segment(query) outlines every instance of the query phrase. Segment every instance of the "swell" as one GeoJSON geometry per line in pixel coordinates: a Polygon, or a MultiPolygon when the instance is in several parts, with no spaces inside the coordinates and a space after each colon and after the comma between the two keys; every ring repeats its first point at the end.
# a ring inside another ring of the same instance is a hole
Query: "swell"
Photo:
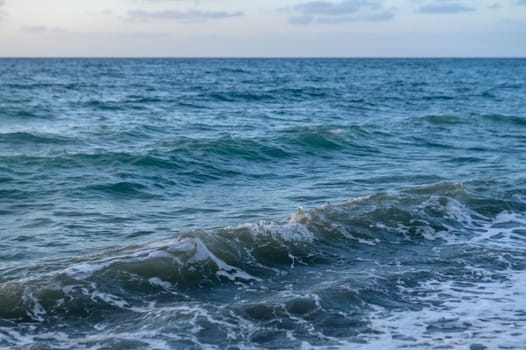
{"type": "Polygon", "coordinates": [[[46,120],[53,119],[53,114],[52,116],[51,110],[43,106],[39,106],[38,108],[27,108],[23,109],[13,108],[7,108],[4,106],[2,111],[0,111],[0,115],[3,118],[7,118],[15,120],[46,120]]]}
{"type": "MultiPolygon", "coordinates": [[[[61,167],[73,164],[79,167],[90,167],[110,164],[117,165],[143,166],[147,168],[158,168],[178,170],[196,168],[220,167],[226,164],[235,164],[240,161],[269,162],[303,156],[307,153],[311,155],[323,153],[327,154],[344,151],[375,150],[372,146],[366,146],[365,141],[370,132],[359,126],[344,126],[288,129],[263,137],[224,136],[205,138],[191,138],[182,136],[170,138],[159,129],[146,126],[140,130],[122,132],[112,137],[131,144],[121,151],[117,151],[114,142],[107,142],[90,138],[89,143],[99,146],[93,149],[84,143],[80,149],[73,139],[55,135],[37,135],[32,133],[18,132],[0,134],[0,139],[9,144],[22,144],[36,147],[40,144],[54,145],[46,155],[38,156],[40,150],[32,152],[25,151],[21,154],[13,150],[1,158],[1,162],[15,167],[18,162],[26,166],[46,164],[52,167],[61,167]]],[[[214,174],[213,169],[204,169],[214,174]]],[[[228,176],[232,174],[225,168],[228,176]]]]}
{"type": "Polygon", "coordinates": [[[526,126],[526,115],[520,116],[507,115],[493,114],[488,114],[490,115],[486,115],[482,116],[483,120],[486,120],[490,122],[507,125],[516,126],[522,126],[522,127],[526,126]]]}
{"type": "Polygon", "coordinates": [[[254,90],[250,90],[212,91],[208,91],[200,95],[200,99],[215,102],[222,103],[226,102],[231,103],[243,103],[248,104],[252,103],[295,102],[303,102],[307,100],[318,99],[332,99],[336,100],[340,98],[342,94],[340,91],[332,89],[324,89],[314,86],[295,87],[295,86],[272,88],[270,87],[262,90],[256,85],[258,81],[247,81],[249,85],[254,84],[254,90]]]}
{"type": "MultiPolygon", "coordinates": [[[[145,124],[137,128],[116,133],[112,132],[112,138],[128,144],[132,150],[134,141],[140,141],[140,148],[151,152],[158,151],[166,154],[177,153],[183,156],[190,155],[192,151],[202,154],[236,156],[255,158],[259,160],[286,157],[294,153],[298,154],[309,148],[328,151],[346,146],[351,146],[366,138],[370,132],[366,128],[356,125],[337,125],[325,127],[301,127],[284,129],[265,136],[247,137],[240,135],[233,135],[193,138],[182,136],[169,137],[164,127],[145,124]],[[160,142],[154,142],[157,138],[160,142]]],[[[40,134],[14,131],[0,134],[0,140],[13,143],[64,143],[73,142],[75,139],[53,134],[40,134]]],[[[106,133],[89,135],[90,142],[105,146],[106,133]]],[[[86,152],[78,152],[79,156],[85,156],[86,152]]],[[[109,146],[115,146],[114,142],[106,144],[109,146]]],[[[98,148],[102,152],[106,149],[103,147],[98,148]]]]}
{"type": "Polygon", "coordinates": [[[469,115],[465,116],[448,114],[439,114],[435,115],[428,115],[410,118],[409,121],[416,123],[426,123],[430,125],[455,126],[460,125],[476,125],[481,123],[501,125],[504,126],[509,125],[522,126],[526,126],[526,116],[514,115],[491,114],[469,115]]]}
{"type": "MultiPolygon", "coordinates": [[[[32,273],[30,277],[0,283],[0,318],[18,321],[42,321],[52,317],[68,317],[81,318],[119,310],[132,311],[148,300],[170,297],[174,293],[197,293],[201,290],[255,286],[263,282],[286,276],[296,269],[315,270],[324,266],[335,266],[355,263],[373,256],[388,256],[394,247],[414,252],[430,243],[433,247],[457,243],[472,245],[524,246],[526,242],[523,232],[526,222],[524,215],[502,210],[510,205],[501,200],[477,197],[466,192],[462,183],[441,183],[431,186],[408,189],[396,194],[379,193],[369,196],[351,199],[338,205],[323,205],[308,211],[298,210],[287,222],[250,224],[205,231],[191,231],[172,238],[147,244],[122,247],[92,255],[51,263],[32,273]]],[[[381,302],[396,304],[396,300],[384,295],[381,302]]],[[[517,269],[522,261],[516,261],[517,269]]]]}
{"type": "MultiPolygon", "coordinates": [[[[356,154],[362,155],[379,153],[391,147],[408,146],[402,142],[408,141],[416,146],[421,146],[421,141],[428,142],[429,146],[451,144],[448,140],[449,135],[442,132],[455,128],[455,134],[466,131],[462,136],[471,141],[467,128],[477,127],[479,132],[495,132],[494,128],[512,126],[521,127],[526,125],[525,118],[520,116],[492,115],[466,116],[445,114],[403,118],[401,123],[397,119],[385,122],[383,119],[365,124],[334,124],[327,126],[291,127],[273,131],[264,136],[222,135],[194,138],[181,135],[180,131],[174,130],[175,137],[162,125],[144,123],[133,128],[118,132],[112,129],[110,134],[105,132],[88,134],[81,137],[65,136],[56,134],[15,131],[0,134],[0,141],[8,145],[21,145],[33,147],[33,153],[30,148],[18,153],[14,147],[8,154],[12,159],[1,159],[15,165],[17,158],[26,164],[44,162],[58,163],[65,162],[86,162],[87,166],[103,162],[114,162],[118,164],[142,164],[164,168],[179,168],[178,163],[182,163],[181,167],[186,167],[184,163],[204,159],[212,164],[220,158],[222,164],[240,161],[271,162],[310,155],[319,156],[334,156],[356,154]],[[43,152],[38,145],[45,145],[49,154],[42,157],[32,156],[43,152]],[[441,134],[426,135],[430,127],[441,134]]],[[[473,143],[479,140],[474,136],[473,143]]]]}
{"type": "Polygon", "coordinates": [[[300,156],[310,151],[317,152],[330,152],[340,150],[367,147],[360,141],[364,141],[369,132],[356,124],[349,126],[311,127],[288,128],[264,137],[254,137],[250,138],[227,136],[209,139],[183,139],[165,142],[159,145],[159,149],[168,152],[191,151],[212,157],[240,158],[258,161],[271,161],[300,156]]]}
{"type": "Polygon", "coordinates": [[[73,143],[76,141],[64,136],[53,134],[39,134],[27,132],[8,132],[6,133],[0,133],[0,143],[5,143],[10,145],[31,144],[39,145],[40,144],[54,144],[61,145],[73,143]]]}

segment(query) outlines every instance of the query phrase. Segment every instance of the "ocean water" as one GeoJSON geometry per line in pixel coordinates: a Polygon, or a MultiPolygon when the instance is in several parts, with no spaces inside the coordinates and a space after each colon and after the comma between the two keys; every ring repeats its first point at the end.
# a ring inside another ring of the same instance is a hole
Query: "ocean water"
{"type": "Polygon", "coordinates": [[[32,349],[524,349],[526,339],[526,59],[0,59],[0,349],[32,349]]]}

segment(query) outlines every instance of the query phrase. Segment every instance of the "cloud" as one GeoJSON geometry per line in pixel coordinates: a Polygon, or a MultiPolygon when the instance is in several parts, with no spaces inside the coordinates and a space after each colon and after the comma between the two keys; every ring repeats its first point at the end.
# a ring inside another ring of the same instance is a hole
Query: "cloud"
{"type": "Polygon", "coordinates": [[[526,6],[526,0],[517,0],[516,3],[517,5],[522,6],[526,6]]]}
{"type": "Polygon", "coordinates": [[[172,2],[192,2],[196,5],[200,5],[200,1],[198,0],[142,0],[143,2],[156,3],[163,3],[172,2]]]}
{"type": "Polygon", "coordinates": [[[2,8],[5,4],[6,3],[2,0],[0,0],[0,22],[7,17],[7,13],[6,12],[2,10],[2,8]]]}
{"type": "Polygon", "coordinates": [[[317,23],[322,24],[333,24],[355,22],[362,21],[373,22],[382,21],[386,21],[390,20],[394,18],[394,13],[389,11],[384,12],[371,14],[359,16],[332,16],[320,17],[317,19],[317,23]]]}
{"type": "Polygon", "coordinates": [[[28,33],[36,34],[47,33],[56,33],[65,32],[65,30],[60,28],[56,28],[38,25],[31,25],[27,26],[22,26],[21,31],[28,33]]]}
{"type": "Polygon", "coordinates": [[[175,2],[182,3],[194,3],[194,5],[198,6],[201,4],[201,0],[133,0],[136,2],[156,3],[171,3],[175,2]]]}
{"type": "Polygon", "coordinates": [[[128,12],[128,18],[132,20],[151,20],[155,19],[168,20],[173,20],[183,22],[202,22],[210,20],[244,16],[244,13],[240,11],[236,12],[214,11],[210,11],[190,10],[186,11],[172,10],[154,11],[134,10],[128,12]]]}
{"type": "Polygon", "coordinates": [[[297,25],[318,24],[335,24],[362,21],[386,21],[394,18],[394,12],[392,11],[383,9],[382,3],[377,0],[346,0],[338,2],[322,1],[314,1],[301,3],[289,8],[281,9],[281,11],[296,13],[287,20],[289,24],[297,25]]]}
{"type": "Polygon", "coordinates": [[[381,8],[381,4],[377,1],[357,0],[348,0],[337,3],[326,1],[315,1],[299,4],[293,7],[293,11],[301,13],[305,15],[323,15],[336,16],[355,13],[359,12],[363,8],[377,9],[381,8]]]}
{"type": "Polygon", "coordinates": [[[475,8],[470,7],[451,1],[442,1],[438,3],[432,3],[425,5],[421,6],[418,10],[419,13],[432,14],[446,14],[466,12],[471,12],[475,11],[475,8]]]}

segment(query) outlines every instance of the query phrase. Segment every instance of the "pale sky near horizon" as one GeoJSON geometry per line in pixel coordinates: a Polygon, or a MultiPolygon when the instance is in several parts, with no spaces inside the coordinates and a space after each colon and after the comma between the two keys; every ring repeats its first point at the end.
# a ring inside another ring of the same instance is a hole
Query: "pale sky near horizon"
{"type": "Polygon", "coordinates": [[[304,0],[105,0],[0,0],[0,56],[137,56],[156,57],[212,56],[217,57],[257,56],[392,57],[489,56],[510,57],[526,57],[526,0],[319,0],[314,1],[304,0]]]}

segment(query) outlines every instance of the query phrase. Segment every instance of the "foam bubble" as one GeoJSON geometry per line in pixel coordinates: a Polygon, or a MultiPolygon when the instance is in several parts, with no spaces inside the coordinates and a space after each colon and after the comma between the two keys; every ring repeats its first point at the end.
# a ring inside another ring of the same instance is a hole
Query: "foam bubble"
{"type": "Polygon", "coordinates": [[[148,281],[151,285],[158,286],[159,286],[165,289],[169,289],[173,286],[172,283],[165,281],[160,280],[162,279],[155,277],[151,277],[153,278],[149,278],[148,281]]]}
{"type": "Polygon", "coordinates": [[[96,264],[86,262],[82,263],[78,263],[71,266],[63,270],[62,272],[71,277],[78,279],[86,279],[92,276],[94,273],[102,270],[108,266],[108,264],[96,264]]]}
{"type": "Polygon", "coordinates": [[[478,283],[472,286],[461,286],[451,281],[442,282],[437,280],[425,282],[420,285],[419,289],[426,292],[428,303],[437,305],[418,311],[411,311],[407,310],[396,312],[388,311],[378,307],[371,320],[373,327],[380,335],[369,337],[369,342],[366,348],[380,348],[384,349],[406,347],[416,347],[422,349],[432,349],[439,345],[452,348],[467,347],[473,344],[481,344],[491,349],[495,348],[520,349],[526,344],[526,316],[526,309],[524,303],[526,299],[526,270],[515,273],[511,273],[509,278],[502,282],[478,283]]]}
{"type": "Polygon", "coordinates": [[[198,239],[195,241],[196,245],[196,249],[193,257],[188,262],[201,261],[208,259],[212,260],[215,263],[219,270],[215,273],[219,277],[224,277],[232,281],[240,280],[243,281],[259,281],[260,279],[253,276],[238,268],[229,265],[225,262],[212,253],[201,240],[198,239]]]}
{"type": "Polygon", "coordinates": [[[314,238],[314,234],[307,229],[304,225],[297,222],[298,218],[294,216],[290,219],[290,223],[282,224],[262,222],[256,225],[248,225],[238,226],[238,228],[248,228],[253,237],[256,238],[263,236],[270,236],[273,240],[289,242],[312,242],[314,238]]]}

